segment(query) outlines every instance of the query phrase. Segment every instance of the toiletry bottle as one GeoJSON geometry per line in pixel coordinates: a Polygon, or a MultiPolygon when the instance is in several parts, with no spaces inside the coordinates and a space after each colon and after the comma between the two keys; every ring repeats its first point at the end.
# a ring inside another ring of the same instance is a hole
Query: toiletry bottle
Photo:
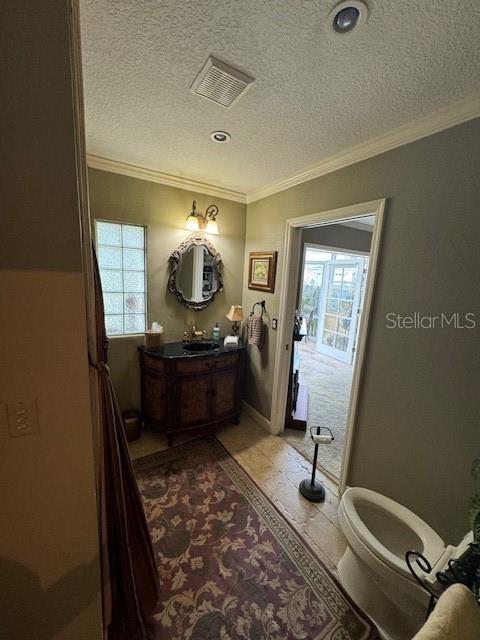
{"type": "Polygon", "coordinates": [[[220,338],[220,329],[218,323],[218,321],[213,328],[212,331],[212,336],[213,340],[219,340],[220,338]]]}

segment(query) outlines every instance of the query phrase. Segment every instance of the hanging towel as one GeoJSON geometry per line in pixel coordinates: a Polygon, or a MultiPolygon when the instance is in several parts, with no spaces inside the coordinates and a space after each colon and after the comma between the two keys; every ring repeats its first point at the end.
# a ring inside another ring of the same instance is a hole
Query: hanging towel
{"type": "Polygon", "coordinates": [[[248,343],[252,345],[256,345],[260,351],[263,348],[265,339],[265,329],[262,316],[255,315],[251,315],[249,320],[248,335],[248,343]]]}

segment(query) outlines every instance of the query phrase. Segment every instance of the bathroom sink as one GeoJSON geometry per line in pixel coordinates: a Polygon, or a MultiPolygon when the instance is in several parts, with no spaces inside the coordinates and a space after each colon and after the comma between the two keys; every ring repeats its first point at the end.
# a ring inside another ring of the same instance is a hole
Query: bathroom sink
{"type": "Polygon", "coordinates": [[[192,342],[184,344],[184,350],[191,353],[208,352],[214,351],[219,349],[220,347],[219,343],[209,342],[192,342]]]}

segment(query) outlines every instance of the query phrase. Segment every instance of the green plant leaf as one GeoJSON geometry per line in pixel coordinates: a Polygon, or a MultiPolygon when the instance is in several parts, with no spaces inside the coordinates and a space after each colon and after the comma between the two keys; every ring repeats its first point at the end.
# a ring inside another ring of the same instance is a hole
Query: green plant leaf
{"type": "Polygon", "coordinates": [[[474,461],[472,466],[471,473],[475,483],[476,490],[470,500],[469,513],[469,519],[472,529],[475,542],[480,542],[480,455],[474,461]]]}
{"type": "Polygon", "coordinates": [[[470,525],[471,525],[475,541],[480,541],[480,494],[476,493],[472,497],[470,501],[469,515],[470,525]]]}
{"type": "Polygon", "coordinates": [[[480,512],[478,512],[473,524],[472,530],[473,532],[474,540],[479,541],[480,543],[480,512]]]}
{"type": "Polygon", "coordinates": [[[472,467],[472,471],[471,472],[472,476],[476,482],[480,482],[480,456],[474,460],[472,467]]]}

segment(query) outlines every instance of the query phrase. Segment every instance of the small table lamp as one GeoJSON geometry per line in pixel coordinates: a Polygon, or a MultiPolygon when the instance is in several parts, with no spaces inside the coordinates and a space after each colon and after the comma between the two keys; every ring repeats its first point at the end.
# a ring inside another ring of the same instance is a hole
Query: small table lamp
{"type": "Polygon", "coordinates": [[[228,313],[227,312],[226,318],[233,322],[232,329],[233,335],[238,335],[240,326],[240,322],[244,319],[243,308],[241,305],[232,305],[228,313]]]}

